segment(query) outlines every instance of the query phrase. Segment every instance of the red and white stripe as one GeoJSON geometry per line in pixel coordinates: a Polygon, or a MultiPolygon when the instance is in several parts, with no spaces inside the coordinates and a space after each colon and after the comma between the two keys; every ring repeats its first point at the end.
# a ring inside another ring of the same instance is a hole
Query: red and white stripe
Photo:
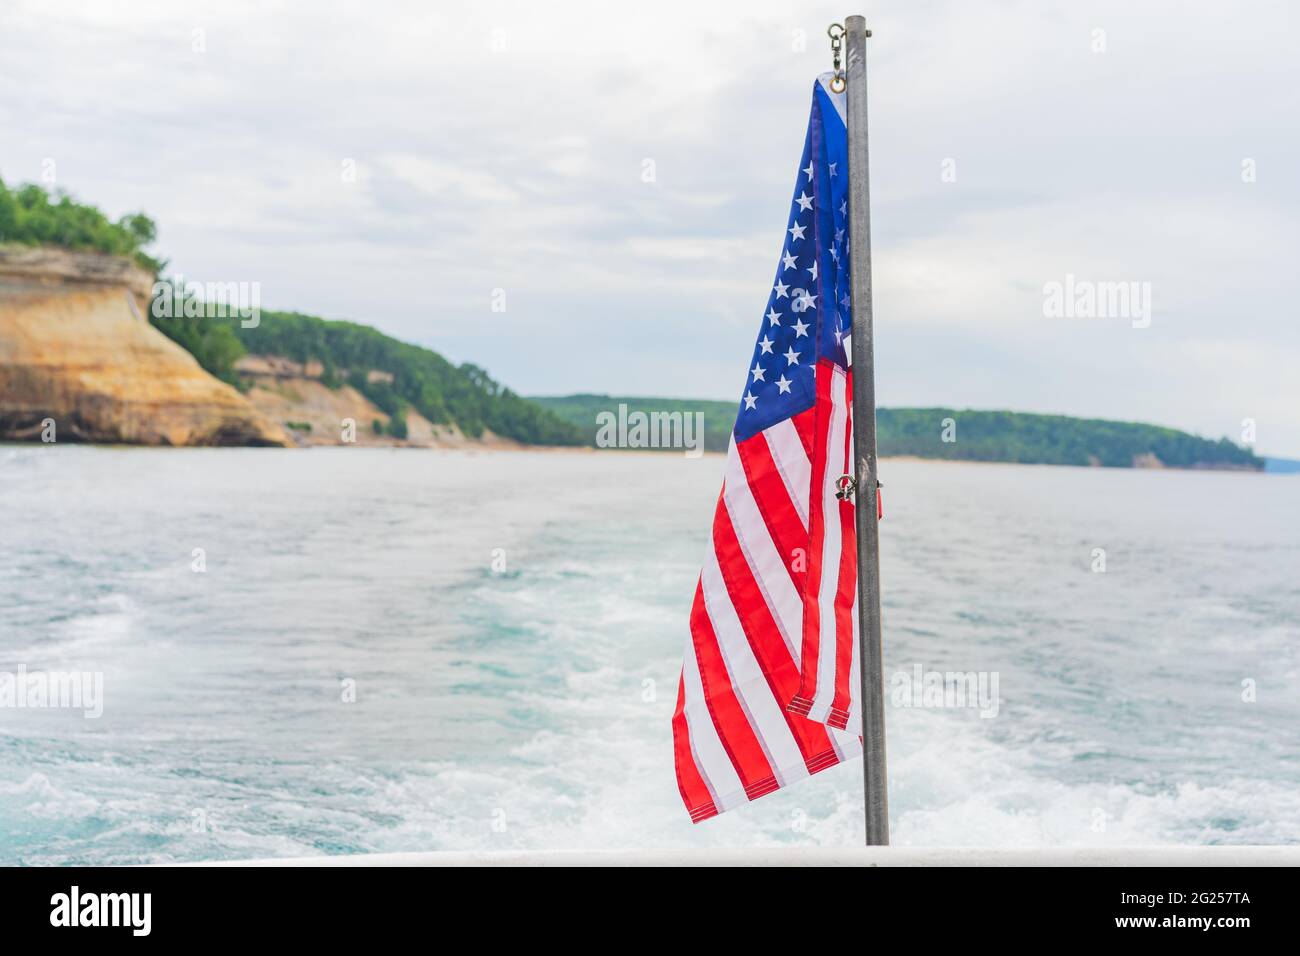
{"type": "Polygon", "coordinates": [[[857,598],[857,554],[854,503],[836,498],[836,480],[852,471],[852,374],[824,359],[817,368],[812,488],[816,503],[810,514],[810,551],[816,560],[810,560],[804,603],[801,686],[789,705],[792,710],[836,728],[859,727],[862,723],[858,706],[856,618],[857,598]]]}
{"type": "Polygon", "coordinates": [[[693,821],[698,822],[860,754],[856,677],[856,551],[852,504],[835,499],[834,481],[849,469],[851,438],[849,375],[825,360],[818,365],[816,406],[730,447],[723,490],[715,511],[710,554],[700,577],[690,617],[690,634],[673,722],[675,761],[680,791],[693,821]]]}

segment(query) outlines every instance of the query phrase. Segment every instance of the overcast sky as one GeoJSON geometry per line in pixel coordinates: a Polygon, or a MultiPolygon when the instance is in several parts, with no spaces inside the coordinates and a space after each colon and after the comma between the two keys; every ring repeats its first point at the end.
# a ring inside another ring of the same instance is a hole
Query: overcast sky
{"type": "MultiPolygon", "coordinates": [[[[364,322],[487,370],[521,393],[603,392],[734,399],[739,395],[780,249],[815,76],[830,65],[826,26],[852,10],[822,3],[717,2],[593,3],[73,3],[0,0],[0,173],[9,184],[55,175],[59,187],[114,214],[143,209],[160,224],[157,250],[190,280],[260,282],[263,305],[364,322]],[[505,312],[492,311],[494,289],[504,290],[505,312]]],[[[869,45],[878,382],[880,404],[1001,408],[1150,421],[1240,440],[1244,418],[1256,420],[1260,453],[1300,456],[1300,187],[1300,64],[1296,15],[1285,2],[896,2],[863,7],[875,35],[869,45]],[[1152,322],[1044,315],[1044,283],[1075,279],[1151,283],[1152,322]]]]}

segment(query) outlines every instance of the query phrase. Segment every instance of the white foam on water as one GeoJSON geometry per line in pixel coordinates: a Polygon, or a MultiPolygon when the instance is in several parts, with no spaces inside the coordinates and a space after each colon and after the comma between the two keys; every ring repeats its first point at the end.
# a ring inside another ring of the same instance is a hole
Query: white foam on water
{"type": "MultiPolygon", "coordinates": [[[[558,713],[602,718],[603,729],[537,733],[511,750],[510,759],[476,774],[452,767],[427,779],[407,778],[410,790],[444,811],[431,820],[441,849],[567,848],[854,844],[862,839],[859,762],[836,768],[704,824],[689,825],[671,778],[664,778],[668,706],[636,704],[617,674],[603,673],[575,682],[584,698],[555,704],[558,713]],[[465,805],[482,808],[477,823],[465,820],[465,805]],[[504,826],[492,830],[496,813],[504,826]]],[[[1203,843],[1288,843],[1300,841],[1300,792],[1261,780],[1230,779],[1211,787],[1179,781],[1153,788],[1117,783],[1068,784],[1030,768],[1018,753],[990,742],[946,715],[924,714],[891,735],[891,791],[893,842],[899,845],[970,846],[1109,846],[1203,843]]]]}

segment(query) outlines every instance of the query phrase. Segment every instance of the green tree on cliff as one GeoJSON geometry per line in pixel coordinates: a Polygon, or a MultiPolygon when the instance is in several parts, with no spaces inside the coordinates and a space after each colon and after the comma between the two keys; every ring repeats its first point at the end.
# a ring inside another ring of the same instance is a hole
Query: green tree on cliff
{"type": "Polygon", "coordinates": [[[531,444],[574,445],[583,443],[582,432],[556,414],[525,399],[493,380],[484,370],[472,364],[455,365],[437,352],[389,337],[374,328],[346,321],[329,321],[309,315],[262,310],[259,325],[246,327],[237,322],[226,323],[249,353],[283,356],[304,364],[315,359],[328,368],[348,371],[347,383],[392,417],[389,434],[406,433],[406,409],[413,409],[434,424],[454,424],[469,437],[480,437],[485,431],[531,444]],[[371,371],[386,373],[372,379],[371,371]]]}
{"type": "Polygon", "coordinates": [[[38,184],[25,184],[12,190],[0,179],[0,241],[36,246],[42,245],[74,250],[87,250],[134,258],[139,265],[157,276],[164,264],[143,251],[156,239],[156,227],[150,218],[138,213],[127,214],[114,222],[95,207],[79,203],[60,191],[53,196],[38,184]]]}
{"type": "Polygon", "coordinates": [[[247,387],[235,371],[235,364],[246,352],[230,325],[199,315],[187,315],[172,281],[168,279],[155,284],[155,299],[150,308],[149,320],[154,327],[188,351],[208,373],[244,391],[247,387]],[[158,308],[159,301],[166,305],[166,296],[171,296],[173,301],[171,309],[158,308]]]}

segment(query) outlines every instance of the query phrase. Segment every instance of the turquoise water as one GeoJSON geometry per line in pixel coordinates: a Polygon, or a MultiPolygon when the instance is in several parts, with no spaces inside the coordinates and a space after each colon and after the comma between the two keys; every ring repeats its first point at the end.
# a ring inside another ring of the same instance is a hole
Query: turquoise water
{"type": "MultiPolygon", "coordinates": [[[[723,467],[717,456],[380,450],[123,449],[0,445],[0,669],[102,671],[105,713],[0,708],[0,863],[112,863],[400,850],[855,843],[860,840],[860,764],[837,768],[712,821],[691,826],[674,787],[669,729],[687,612],[723,467]],[[192,570],[201,547],[207,570],[192,570]]],[[[887,674],[913,668],[998,672],[999,715],[983,720],[975,710],[888,708],[892,818],[895,843],[993,846],[1300,842],[1300,481],[1286,476],[1122,471],[887,461],[884,571],[887,674]],[[1106,572],[1094,572],[1094,548],[1106,549],[1106,572]]]]}

